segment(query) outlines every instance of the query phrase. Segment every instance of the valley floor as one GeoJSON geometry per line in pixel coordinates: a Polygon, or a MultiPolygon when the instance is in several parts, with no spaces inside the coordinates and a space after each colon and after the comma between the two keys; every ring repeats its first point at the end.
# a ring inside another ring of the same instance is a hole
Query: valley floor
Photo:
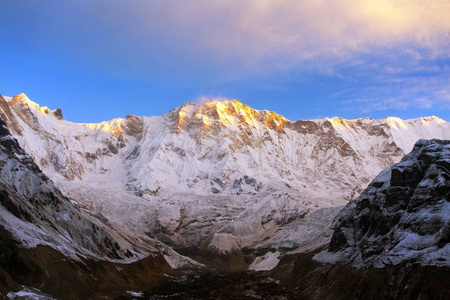
{"type": "MultiPolygon", "coordinates": [[[[313,252],[286,256],[274,270],[261,272],[207,272],[173,277],[171,281],[165,282],[141,294],[141,299],[434,299],[450,299],[450,268],[444,267],[421,266],[417,264],[404,263],[399,265],[380,268],[371,268],[357,269],[342,265],[326,265],[316,262],[312,258],[318,251],[313,252]]],[[[135,298],[129,293],[121,297],[130,299],[135,298]]]]}

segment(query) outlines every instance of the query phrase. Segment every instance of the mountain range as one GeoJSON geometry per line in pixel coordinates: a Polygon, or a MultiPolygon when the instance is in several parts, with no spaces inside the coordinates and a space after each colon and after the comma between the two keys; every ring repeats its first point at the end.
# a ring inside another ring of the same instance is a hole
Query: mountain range
{"type": "MultiPolygon", "coordinates": [[[[405,120],[395,118],[346,120],[341,118],[291,121],[273,112],[255,110],[236,100],[184,104],[161,116],[151,117],[128,116],[99,123],[75,123],[64,120],[63,111],[40,106],[21,94],[14,97],[0,96],[1,138],[1,207],[0,222],[5,253],[19,251],[19,257],[2,256],[2,276],[8,280],[0,292],[41,287],[42,291],[59,298],[69,298],[61,287],[70,288],[70,282],[56,286],[48,282],[55,273],[32,280],[13,266],[25,260],[45,274],[46,267],[29,258],[56,251],[71,263],[64,267],[72,271],[90,264],[100,283],[104,280],[96,268],[108,268],[107,277],[119,280],[125,274],[112,270],[123,264],[132,272],[145,261],[148,266],[128,287],[122,283],[115,292],[106,282],[97,292],[115,297],[129,289],[147,289],[180,273],[193,274],[200,272],[259,271],[288,274],[286,267],[295,270],[292,264],[306,255],[315,264],[344,265],[357,270],[363,268],[383,268],[411,263],[445,269],[449,267],[449,152],[450,124],[436,116],[405,120]],[[46,253],[33,253],[46,246],[46,253]],[[144,279],[152,277],[152,285],[144,279]]],[[[78,283],[86,286],[86,298],[96,294],[87,270],[78,283]]],[[[295,282],[296,275],[292,273],[289,280],[282,276],[281,282],[295,282]]],[[[310,279],[312,286],[319,283],[310,279]]],[[[301,291],[309,298],[308,291],[301,291]]]]}

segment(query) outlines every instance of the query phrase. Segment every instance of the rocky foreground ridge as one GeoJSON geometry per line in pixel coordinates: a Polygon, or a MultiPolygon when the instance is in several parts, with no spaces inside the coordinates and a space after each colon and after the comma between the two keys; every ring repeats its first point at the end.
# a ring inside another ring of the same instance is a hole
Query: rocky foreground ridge
{"type": "MultiPolygon", "coordinates": [[[[401,162],[383,171],[360,196],[346,206],[340,213],[340,218],[334,226],[336,227],[328,249],[329,258],[355,266],[372,265],[379,267],[395,264],[404,261],[411,261],[418,262],[424,265],[450,266],[450,141],[434,140],[419,140],[415,145],[411,153],[404,157],[401,162]]],[[[325,255],[320,257],[327,259],[325,255]]]]}

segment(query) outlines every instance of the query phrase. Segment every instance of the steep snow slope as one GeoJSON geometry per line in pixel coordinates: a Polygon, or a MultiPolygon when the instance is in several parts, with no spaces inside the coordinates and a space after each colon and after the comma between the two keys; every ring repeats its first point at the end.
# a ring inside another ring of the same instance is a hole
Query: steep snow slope
{"type": "Polygon", "coordinates": [[[294,248],[300,246],[310,248],[327,242],[331,233],[327,228],[339,208],[355,196],[385,167],[400,160],[419,138],[450,138],[450,124],[436,117],[420,118],[406,121],[395,118],[346,120],[338,118],[292,122],[273,112],[255,110],[237,101],[209,101],[202,104],[187,103],[160,117],[140,117],[130,116],[96,124],[78,124],[64,121],[61,111],[41,107],[22,94],[7,100],[0,98],[0,115],[23,147],[64,193],[76,200],[80,206],[119,222],[143,238],[155,237],[193,256],[201,252],[203,256],[219,254],[242,260],[241,248],[294,248]],[[311,239],[318,235],[322,236],[311,243],[311,239]]]}
{"type": "Polygon", "coordinates": [[[411,153],[404,157],[401,162],[383,171],[356,200],[348,204],[341,213],[328,249],[315,257],[320,260],[330,262],[343,262],[355,266],[372,265],[379,267],[398,264],[404,261],[413,262],[419,262],[424,265],[450,266],[450,141],[432,140],[419,140],[411,153]]]}

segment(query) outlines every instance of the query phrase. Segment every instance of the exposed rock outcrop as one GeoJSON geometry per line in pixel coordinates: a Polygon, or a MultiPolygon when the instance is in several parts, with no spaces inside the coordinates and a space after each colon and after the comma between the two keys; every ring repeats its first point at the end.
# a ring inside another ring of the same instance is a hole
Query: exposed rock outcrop
{"type": "Polygon", "coordinates": [[[347,205],[340,214],[340,218],[336,223],[334,233],[327,251],[317,255],[319,259],[343,262],[354,266],[373,265],[378,267],[395,264],[405,261],[412,262],[418,262],[425,265],[437,265],[450,266],[450,141],[436,140],[419,140],[415,145],[413,151],[403,158],[401,162],[383,171],[358,198],[347,205]]]}

